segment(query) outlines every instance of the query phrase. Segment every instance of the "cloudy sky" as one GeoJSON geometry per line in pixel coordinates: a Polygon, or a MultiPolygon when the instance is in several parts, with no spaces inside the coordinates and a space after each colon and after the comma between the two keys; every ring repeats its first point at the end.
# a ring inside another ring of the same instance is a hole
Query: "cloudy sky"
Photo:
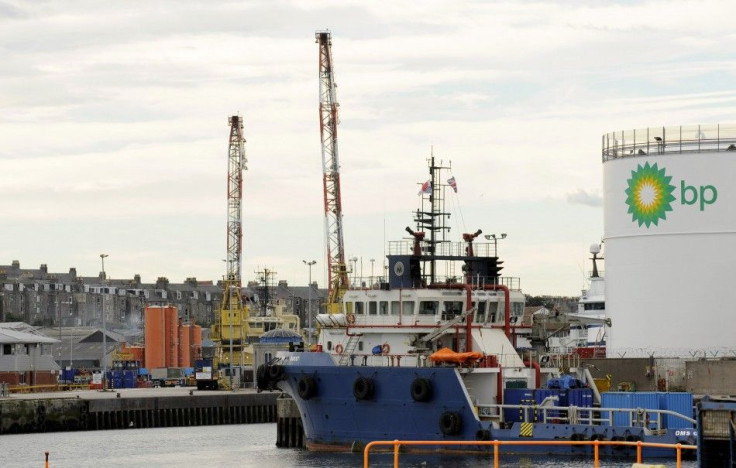
{"type": "Polygon", "coordinates": [[[164,276],[177,283],[188,277],[217,280],[225,273],[227,117],[237,113],[244,116],[248,170],[244,176],[244,281],[266,266],[291,284],[306,284],[308,271],[302,260],[317,259],[312,278],[325,285],[322,180],[318,117],[318,50],[314,30],[331,30],[341,118],[339,134],[346,254],[363,259],[363,275],[382,269],[385,240],[401,239],[419,200],[417,184],[426,180],[426,160],[433,146],[436,158],[451,162],[459,190],[450,200],[455,210],[452,232],[508,233],[498,247],[507,275],[520,277],[525,293],[575,295],[585,284],[588,246],[603,237],[601,135],[610,131],[669,125],[735,122],[736,3],[729,1],[389,1],[125,1],[0,1],[0,265],[19,260],[26,269],[47,263],[50,271],[63,272],[74,266],[82,276],[100,272],[100,253],[107,253],[106,269],[112,278],[129,278],[138,272],[146,282],[164,276]]]}

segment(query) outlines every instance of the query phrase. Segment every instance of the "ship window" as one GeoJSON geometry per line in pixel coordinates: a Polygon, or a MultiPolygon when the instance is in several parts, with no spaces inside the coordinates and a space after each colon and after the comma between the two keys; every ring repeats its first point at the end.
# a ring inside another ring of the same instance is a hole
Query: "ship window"
{"type": "Polygon", "coordinates": [[[327,349],[328,351],[332,350],[332,341],[328,341],[327,344],[327,349]]]}
{"type": "Polygon", "coordinates": [[[415,306],[415,302],[413,301],[403,301],[402,306],[402,315],[409,316],[414,315],[415,306]]]}
{"type": "Polygon", "coordinates": [[[512,316],[521,317],[523,314],[523,303],[521,302],[512,302],[511,305],[511,314],[512,316]]]}
{"type": "Polygon", "coordinates": [[[463,307],[463,301],[444,301],[443,304],[442,320],[450,320],[456,317],[461,314],[463,307]]]}
{"type": "Polygon", "coordinates": [[[419,308],[419,315],[434,315],[438,312],[439,301],[420,301],[419,308]]]}
{"type": "Polygon", "coordinates": [[[380,315],[388,315],[389,311],[388,310],[388,301],[380,301],[379,304],[379,311],[380,315]]]}
{"type": "Polygon", "coordinates": [[[588,303],[584,304],[584,309],[587,310],[605,310],[605,303],[603,302],[591,302],[593,303],[588,303]]]}
{"type": "Polygon", "coordinates": [[[355,302],[355,314],[358,315],[364,315],[365,313],[364,307],[364,303],[360,302],[355,302]]]}
{"type": "Polygon", "coordinates": [[[369,301],[368,304],[369,315],[377,315],[377,302],[375,301],[369,301]]]}
{"type": "Polygon", "coordinates": [[[399,315],[401,305],[399,301],[391,301],[391,315],[399,315]]]}
{"type": "MultiPolygon", "coordinates": [[[[484,323],[485,321],[486,311],[486,307],[487,303],[485,302],[481,302],[477,304],[478,308],[476,314],[475,322],[480,323],[484,323]]],[[[473,303],[473,306],[476,306],[476,303],[473,303]]]]}
{"type": "Polygon", "coordinates": [[[363,343],[364,342],[360,341],[358,343],[358,351],[363,351],[363,343]]]}
{"type": "Polygon", "coordinates": [[[488,309],[487,314],[488,318],[488,322],[492,323],[496,322],[497,313],[499,305],[499,302],[489,302],[488,305],[488,309]]]}

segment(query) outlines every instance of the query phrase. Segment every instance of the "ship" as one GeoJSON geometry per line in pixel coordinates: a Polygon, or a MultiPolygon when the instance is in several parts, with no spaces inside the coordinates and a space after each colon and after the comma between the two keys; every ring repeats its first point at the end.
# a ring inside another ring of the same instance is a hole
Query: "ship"
{"type": "MultiPolygon", "coordinates": [[[[601,395],[578,377],[560,375],[559,369],[515,349],[515,329],[520,326],[525,301],[518,278],[502,277],[495,236],[488,236],[487,243],[481,242],[482,229],[462,235],[462,242],[448,242],[442,171],[450,169],[429,158],[430,179],[421,187],[422,205],[415,214],[416,229],[405,228],[410,237],[388,244],[387,277],[346,291],[335,313],[318,315],[318,343],[313,348],[280,352],[273,360],[256,368],[256,383],[259,391],[278,390],[292,397],[301,415],[306,448],[316,451],[358,451],[374,440],[466,441],[469,445],[453,446],[451,451],[488,453],[492,449],[473,441],[553,441],[612,440],[686,444],[694,440],[693,416],[666,410],[594,407],[601,395]]],[[[550,445],[504,446],[504,453],[583,454],[592,450],[589,446],[550,445]]],[[[601,446],[601,453],[630,456],[636,448],[601,446]]],[[[644,448],[645,456],[673,456],[667,449],[644,448]]],[[[404,447],[411,451],[448,451],[447,447],[404,447]]]]}
{"type": "Polygon", "coordinates": [[[590,283],[588,289],[583,289],[577,305],[577,310],[569,313],[561,313],[556,308],[552,310],[543,309],[534,313],[532,320],[532,326],[529,340],[531,345],[543,353],[553,356],[574,355],[578,362],[580,358],[606,358],[606,329],[611,326],[611,320],[606,317],[605,300],[605,282],[603,274],[598,267],[598,262],[603,259],[599,256],[601,249],[600,244],[591,244],[590,249],[592,264],[592,269],[589,279],[590,283]]]}

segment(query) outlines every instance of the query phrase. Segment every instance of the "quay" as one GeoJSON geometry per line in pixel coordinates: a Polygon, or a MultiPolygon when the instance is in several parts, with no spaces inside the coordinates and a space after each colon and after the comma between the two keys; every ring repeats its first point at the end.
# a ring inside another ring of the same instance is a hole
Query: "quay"
{"type": "Polygon", "coordinates": [[[199,391],[190,387],[169,388],[123,389],[108,391],[84,390],[80,391],[25,394],[16,394],[0,399],[0,435],[37,432],[195,426],[229,424],[269,423],[276,422],[276,393],[258,393],[253,388],[234,391],[199,391]]]}

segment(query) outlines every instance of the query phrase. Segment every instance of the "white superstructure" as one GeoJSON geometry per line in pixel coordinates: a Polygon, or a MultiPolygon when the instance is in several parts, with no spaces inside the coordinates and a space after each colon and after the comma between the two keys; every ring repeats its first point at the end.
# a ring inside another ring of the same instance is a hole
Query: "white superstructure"
{"type": "Polygon", "coordinates": [[[606,310],[613,323],[608,336],[608,356],[693,355],[729,355],[736,349],[733,333],[735,322],[729,293],[736,278],[732,260],[736,245],[736,124],[657,128],[612,133],[603,136],[604,208],[604,240],[606,247],[606,310]]]}

